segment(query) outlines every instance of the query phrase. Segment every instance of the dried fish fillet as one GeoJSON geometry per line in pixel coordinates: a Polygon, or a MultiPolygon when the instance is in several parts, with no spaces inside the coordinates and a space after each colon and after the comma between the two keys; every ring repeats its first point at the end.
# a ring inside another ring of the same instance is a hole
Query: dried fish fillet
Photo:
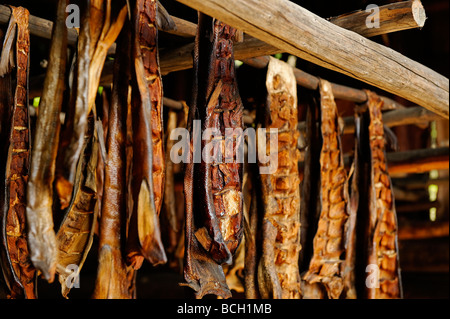
{"type": "Polygon", "coordinates": [[[348,203],[348,177],[344,165],[342,145],[340,138],[337,109],[330,83],[322,79],[320,83],[321,105],[321,127],[323,143],[320,157],[321,171],[321,177],[320,200],[321,210],[316,234],[314,238],[314,253],[307,273],[303,276],[309,284],[320,283],[324,286],[330,299],[339,299],[344,289],[344,282],[342,269],[344,261],[342,257],[345,252],[346,234],[348,215],[347,207],[348,203]]]}
{"type": "MultiPolygon", "coordinates": [[[[297,94],[296,80],[291,66],[272,57],[269,64],[266,84],[268,93],[268,102],[265,129],[277,129],[278,145],[278,153],[272,155],[277,157],[278,166],[273,174],[264,174],[260,175],[262,187],[262,199],[264,206],[263,233],[263,251],[258,270],[258,282],[261,298],[288,299],[301,299],[300,275],[298,265],[299,252],[301,248],[300,243],[300,179],[298,165],[300,155],[297,145],[299,134],[297,130],[298,121],[297,94]]],[[[271,140],[267,137],[265,145],[260,146],[273,153],[270,149],[271,140]]],[[[258,141],[258,146],[263,142],[258,141]]]]}

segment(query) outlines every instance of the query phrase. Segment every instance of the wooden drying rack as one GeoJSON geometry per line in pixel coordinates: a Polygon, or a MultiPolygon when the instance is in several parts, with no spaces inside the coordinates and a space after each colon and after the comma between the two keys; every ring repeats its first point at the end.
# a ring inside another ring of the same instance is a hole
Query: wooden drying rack
{"type": "MultiPolygon", "coordinates": [[[[369,13],[363,10],[328,19],[324,19],[286,0],[176,0],[184,4],[225,22],[245,32],[244,41],[235,44],[235,58],[254,68],[267,68],[270,55],[286,52],[316,64],[352,77],[418,104],[418,106],[405,108],[402,104],[383,96],[385,112],[383,118],[386,125],[390,127],[412,124],[421,124],[449,117],[449,80],[428,68],[384,46],[365,38],[402,30],[423,27],[426,19],[425,11],[419,0],[405,1],[380,7],[380,28],[367,28],[365,23],[369,13]]],[[[431,149],[403,152],[390,155],[390,168],[402,173],[428,171],[432,169],[447,169],[449,161],[448,147],[436,150],[431,149]]],[[[193,68],[192,53],[195,44],[191,42],[178,48],[166,51],[160,57],[161,73],[166,75],[172,72],[193,68]]],[[[362,90],[332,83],[334,98],[359,103],[367,102],[367,94],[362,90]]],[[[30,15],[30,33],[36,36],[51,39],[53,22],[30,15]]],[[[169,33],[186,38],[195,38],[198,25],[172,16],[177,28],[169,33]]],[[[314,91],[318,88],[319,78],[294,67],[294,72],[298,85],[314,91]]],[[[30,98],[40,96],[44,74],[30,80],[30,98]]],[[[112,82],[112,62],[107,60],[102,71],[101,86],[112,82]]],[[[183,109],[183,102],[164,97],[164,106],[179,111],[183,109]]],[[[0,23],[8,23],[10,15],[10,8],[0,4],[0,23]]],[[[344,134],[354,133],[354,124],[353,117],[344,118],[344,134]]],[[[68,45],[76,46],[78,33],[73,29],[68,29],[68,45]]],[[[245,116],[244,120],[246,124],[251,124],[254,120],[251,116],[245,116]]],[[[115,54],[115,45],[109,49],[109,54],[115,54]]],[[[300,122],[299,128],[302,132],[305,128],[305,124],[300,122]]]]}

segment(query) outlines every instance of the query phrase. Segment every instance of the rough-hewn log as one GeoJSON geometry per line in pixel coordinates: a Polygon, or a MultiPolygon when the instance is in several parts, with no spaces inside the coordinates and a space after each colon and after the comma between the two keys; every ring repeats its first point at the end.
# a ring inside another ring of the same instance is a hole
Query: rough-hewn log
{"type": "MultiPolygon", "coordinates": [[[[413,107],[403,108],[386,112],[383,115],[383,122],[386,126],[391,127],[406,125],[411,125],[416,124],[421,125],[441,118],[440,116],[420,106],[413,107]]],[[[344,117],[344,134],[354,134],[355,128],[354,117],[344,117]]],[[[301,131],[305,130],[306,126],[305,122],[301,122],[298,127],[301,131]]]]}
{"type": "MultiPolygon", "coordinates": [[[[160,62],[161,64],[161,73],[166,74],[172,72],[189,69],[193,67],[192,53],[195,45],[191,43],[178,48],[169,50],[161,54],[160,62]]],[[[243,60],[257,56],[262,56],[275,54],[283,52],[281,50],[260,40],[247,35],[246,34],[244,42],[236,43],[234,48],[235,59],[239,60],[243,60]]]]}
{"type": "Polygon", "coordinates": [[[389,92],[400,96],[443,116],[448,119],[449,115],[449,79],[389,48],[369,40],[354,32],[346,30],[327,21],[299,6],[287,0],[231,0],[227,1],[219,0],[176,0],[182,3],[223,21],[265,42],[305,60],[352,77],[389,92]]]}
{"type": "Polygon", "coordinates": [[[427,18],[426,17],[425,9],[419,0],[414,0],[412,1],[406,1],[398,2],[379,7],[377,9],[379,13],[378,14],[370,9],[362,10],[330,18],[327,20],[341,27],[355,32],[366,37],[371,37],[379,35],[386,34],[398,31],[423,27],[427,18]],[[366,21],[378,24],[376,27],[368,27],[366,21]]]}

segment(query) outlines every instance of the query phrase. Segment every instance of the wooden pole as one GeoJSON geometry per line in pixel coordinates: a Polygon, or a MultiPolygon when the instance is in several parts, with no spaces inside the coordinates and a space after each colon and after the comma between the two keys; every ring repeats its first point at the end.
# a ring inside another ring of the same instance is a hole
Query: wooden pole
{"type": "Polygon", "coordinates": [[[442,221],[440,222],[423,222],[417,223],[401,224],[399,228],[398,239],[401,240],[424,239],[436,238],[449,236],[449,221],[442,221]]]}
{"type": "MultiPolygon", "coordinates": [[[[418,125],[427,124],[432,121],[440,119],[441,117],[435,113],[432,112],[419,106],[414,107],[410,107],[386,112],[383,115],[383,123],[389,127],[393,127],[405,125],[418,125]]],[[[354,117],[344,118],[345,125],[344,130],[344,134],[350,134],[354,133],[355,129],[354,117]]]]}
{"type": "Polygon", "coordinates": [[[345,29],[353,31],[365,37],[373,37],[379,35],[386,34],[398,31],[423,27],[427,18],[426,17],[425,10],[422,4],[419,0],[405,1],[393,3],[383,6],[377,7],[372,10],[370,8],[330,18],[328,21],[345,29]],[[367,27],[369,22],[371,27],[367,27]]]}
{"type": "MultiPolygon", "coordinates": [[[[30,33],[35,36],[47,39],[51,39],[53,24],[54,22],[31,15],[30,14],[29,21],[29,25],[30,33]]],[[[195,37],[197,26],[196,24],[176,17],[171,16],[176,26],[176,30],[161,30],[168,33],[187,38],[195,37]]],[[[7,24],[9,21],[11,15],[11,11],[9,7],[4,5],[0,5],[0,24],[7,24]]],[[[74,46],[77,44],[78,34],[76,29],[68,29],[68,43],[70,46],[74,46]]],[[[114,53],[115,49],[110,52],[114,53]]]]}
{"type": "MultiPolygon", "coordinates": [[[[449,147],[440,147],[442,148],[430,149],[424,149],[400,152],[390,152],[386,154],[388,165],[388,171],[391,176],[395,174],[422,173],[429,172],[436,169],[449,169],[449,147]]],[[[353,157],[349,155],[345,155],[344,158],[345,165],[348,169],[353,161],[353,157]]],[[[299,161],[300,170],[303,170],[304,162],[299,161]]]]}
{"type": "Polygon", "coordinates": [[[218,19],[259,39],[284,51],[321,66],[344,74],[409,100],[449,119],[449,79],[389,48],[369,40],[354,32],[346,30],[327,21],[299,6],[287,0],[177,0],[177,1],[218,19]]]}
{"type": "MultiPolygon", "coordinates": [[[[383,122],[386,126],[391,127],[406,125],[420,125],[442,118],[438,115],[419,106],[414,107],[400,108],[400,109],[388,111],[383,114],[383,122]]],[[[352,134],[355,132],[355,128],[354,117],[344,117],[344,134],[352,134]]],[[[306,128],[306,122],[300,122],[298,128],[299,130],[304,131],[306,128]]]]}
{"type": "MultiPolygon", "coordinates": [[[[440,207],[440,205],[438,201],[432,202],[428,201],[424,202],[424,201],[417,200],[416,202],[405,204],[397,204],[396,209],[397,214],[411,213],[415,213],[424,211],[428,211],[432,208],[436,208],[436,209],[440,207]]],[[[400,200],[399,199],[398,193],[394,191],[395,196],[396,200],[400,200]]]]}
{"type": "MultiPolygon", "coordinates": [[[[340,99],[357,103],[365,103],[367,100],[367,94],[362,90],[338,84],[331,83],[333,94],[336,99],[340,99]]],[[[315,76],[294,67],[294,73],[298,85],[311,90],[318,90],[319,78],[315,76]]],[[[260,57],[249,58],[241,61],[248,65],[257,68],[264,68],[268,65],[270,58],[269,56],[258,56],[260,57]]],[[[383,110],[393,110],[405,107],[403,105],[393,100],[383,96],[380,96],[384,103],[383,110]]]]}
{"type": "Polygon", "coordinates": [[[449,147],[443,147],[441,148],[416,150],[403,152],[387,153],[388,165],[388,170],[390,175],[398,174],[413,173],[423,173],[435,170],[449,170],[449,147]]]}

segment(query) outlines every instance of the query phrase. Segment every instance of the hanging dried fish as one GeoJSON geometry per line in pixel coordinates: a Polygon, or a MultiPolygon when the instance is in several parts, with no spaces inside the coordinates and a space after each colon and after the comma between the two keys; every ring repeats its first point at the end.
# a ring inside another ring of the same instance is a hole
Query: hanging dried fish
{"type": "MultiPolygon", "coordinates": [[[[357,218],[359,206],[359,190],[360,174],[358,148],[357,138],[355,140],[355,153],[352,165],[349,172],[348,178],[349,190],[349,194],[347,210],[349,216],[347,221],[345,239],[345,259],[341,267],[344,287],[342,297],[346,299],[357,299],[356,280],[357,240],[357,218]]],[[[355,123],[359,121],[356,118],[355,123]]],[[[360,124],[356,124],[357,127],[360,124]]]]}
{"type": "Polygon", "coordinates": [[[190,111],[188,128],[191,134],[190,160],[195,163],[194,154],[204,154],[198,164],[190,163],[186,166],[185,179],[186,222],[185,263],[184,275],[188,285],[196,291],[197,299],[209,293],[218,295],[224,298],[230,298],[231,294],[226,284],[221,264],[231,262],[232,256],[240,244],[243,233],[242,165],[238,159],[238,151],[243,141],[237,132],[243,128],[242,114],[243,108],[235,78],[233,51],[233,40],[237,31],[229,26],[200,13],[194,56],[194,96],[190,111]],[[201,120],[201,133],[193,130],[194,120],[201,120]],[[200,211],[194,215],[193,202],[199,203],[200,211]],[[208,150],[210,142],[215,146],[208,150]],[[230,137],[229,130],[233,131],[230,137]],[[201,137],[206,134],[211,136],[201,137]],[[201,150],[197,147],[201,144],[201,150]]]}
{"type": "Polygon", "coordinates": [[[343,262],[342,256],[345,252],[348,215],[347,207],[348,203],[348,178],[344,165],[342,145],[340,138],[337,109],[330,83],[322,79],[320,83],[321,105],[321,127],[323,143],[320,157],[321,171],[320,205],[321,209],[317,231],[314,238],[314,253],[307,273],[303,276],[309,284],[320,283],[324,286],[330,299],[339,299],[344,289],[343,262]]]}
{"type": "Polygon", "coordinates": [[[68,121],[62,135],[60,154],[62,158],[58,163],[55,186],[63,209],[67,207],[71,199],[77,164],[80,157],[83,139],[87,126],[87,118],[94,106],[100,80],[101,73],[108,50],[116,40],[124,23],[127,12],[126,6],[124,6],[113,23],[111,21],[111,0],[91,0],[86,2],[83,14],[83,25],[80,32],[78,48],[77,68],[73,96],[71,100],[73,105],[68,121]]]}
{"type": "Polygon", "coordinates": [[[96,176],[97,173],[96,168],[99,153],[98,146],[98,139],[94,131],[95,124],[93,116],[89,116],[88,130],[85,135],[83,149],[83,155],[78,164],[77,171],[77,175],[75,179],[74,195],[68,209],[66,210],[64,219],[56,235],[58,246],[58,261],[56,271],[59,276],[59,280],[62,290],[62,295],[66,298],[73,284],[80,272],[92,244],[93,238],[93,232],[97,215],[96,205],[97,201],[96,193],[97,189],[96,176]]]}
{"type": "Polygon", "coordinates": [[[166,138],[166,154],[165,158],[166,168],[166,175],[164,195],[164,210],[166,217],[170,224],[171,228],[174,232],[178,232],[177,217],[176,208],[175,187],[174,164],[170,157],[170,151],[175,144],[175,141],[170,139],[170,135],[173,130],[177,128],[177,113],[170,110],[168,113],[167,129],[166,138]]]}
{"type": "Polygon", "coordinates": [[[258,239],[258,218],[257,191],[253,184],[251,187],[251,202],[248,211],[248,215],[245,216],[244,223],[245,252],[245,259],[244,263],[245,267],[244,277],[245,295],[246,299],[258,299],[260,295],[259,294],[257,281],[258,255],[258,247],[257,243],[258,239]]]}
{"type": "Polygon", "coordinates": [[[156,212],[160,215],[164,190],[165,172],[165,165],[163,127],[163,94],[162,79],[159,66],[159,58],[158,37],[157,20],[159,3],[155,0],[146,1],[144,0],[137,0],[139,25],[138,38],[145,71],[145,78],[147,81],[151,104],[151,114],[152,152],[153,157],[152,166],[153,189],[156,212]]]}
{"type": "Polygon", "coordinates": [[[375,280],[367,287],[367,297],[370,299],[394,299],[403,297],[399,260],[398,247],[398,227],[392,183],[389,176],[388,171],[385,150],[385,143],[382,116],[382,111],[383,102],[374,92],[366,91],[368,98],[367,106],[369,114],[365,116],[369,122],[368,131],[368,140],[363,141],[369,145],[370,162],[370,179],[368,183],[368,203],[369,207],[367,233],[368,243],[368,255],[367,264],[376,268],[370,270],[375,271],[375,280]]]}
{"type": "Polygon", "coordinates": [[[27,188],[27,206],[26,211],[28,223],[29,246],[31,253],[31,259],[35,267],[42,272],[45,279],[52,283],[54,277],[57,259],[57,249],[56,238],[53,226],[52,206],[53,202],[53,186],[55,163],[59,141],[60,121],[60,114],[63,98],[67,48],[66,8],[68,4],[68,0],[59,0],[57,8],[57,18],[53,29],[48,70],[46,75],[42,97],[40,103],[35,135],[31,157],[30,175],[27,188]]]}
{"type": "Polygon", "coordinates": [[[91,26],[90,30],[91,34],[90,55],[91,60],[89,68],[89,80],[88,113],[91,111],[94,105],[96,97],[104,63],[109,49],[116,40],[122,28],[127,17],[127,6],[124,6],[120,11],[115,21],[111,23],[111,0],[91,0],[91,9],[90,16],[91,26]],[[101,28],[97,26],[100,22],[103,23],[101,28]]]}
{"type": "Polygon", "coordinates": [[[326,295],[325,289],[318,283],[314,284],[310,284],[303,279],[303,275],[308,271],[309,265],[313,255],[313,249],[314,235],[316,234],[318,222],[320,215],[320,207],[317,207],[319,201],[317,200],[320,189],[320,156],[322,141],[319,122],[320,112],[320,108],[318,102],[319,98],[316,97],[316,92],[308,94],[308,101],[306,111],[306,121],[307,125],[306,132],[306,142],[307,148],[305,149],[303,175],[300,215],[301,229],[301,239],[300,243],[302,248],[299,255],[300,272],[302,277],[301,285],[302,295],[302,299],[324,299],[326,295]]]}
{"type": "Polygon", "coordinates": [[[112,98],[109,115],[108,137],[107,141],[108,161],[105,165],[104,186],[102,208],[99,229],[99,262],[93,298],[100,299],[127,299],[133,297],[133,270],[128,269],[122,254],[125,234],[126,198],[126,154],[125,149],[127,129],[126,125],[128,90],[130,75],[130,64],[131,32],[127,23],[118,39],[118,50],[114,63],[112,98]]]}
{"type": "MultiPolygon", "coordinates": [[[[10,292],[9,297],[14,299],[19,298],[36,299],[36,271],[31,262],[26,231],[26,189],[29,173],[30,143],[30,129],[28,109],[28,81],[30,36],[28,27],[29,11],[21,7],[11,7],[12,13],[2,53],[1,70],[9,72],[14,65],[16,71],[14,76],[16,85],[13,92],[1,92],[14,97],[13,103],[1,105],[6,115],[11,113],[11,118],[1,126],[5,131],[0,133],[7,149],[2,150],[0,164],[6,168],[4,176],[2,167],[2,180],[0,187],[5,190],[0,196],[2,239],[5,251],[2,257],[6,257],[3,262],[9,265],[1,265],[11,269],[3,269],[10,292]],[[11,46],[7,43],[15,43],[15,46],[11,46]],[[9,126],[9,137],[6,131],[9,126]]],[[[5,80],[10,81],[12,75],[8,75],[5,80]]],[[[0,73],[3,78],[6,74],[0,73]]]]}
{"type": "MultiPolygon", "coordinates": [[[[277,129],[278,145],[278,153],[272,155],[278,158],[278,166],[274,174],[261,174],[262,194],[262,199],[264,206],[264,215],[262,225],[263,242],[262,247],[262,255],[258,269],[258,279],[259,291],[262,298],[285,299],[297,299],[301,297],[300,280],[298,261],[300,246],[300,182],[298,166],[298,161],[300,156],[297,145],[299,134],[297,130],[298,120],[296,80],[291,67],[284,62],[271,58],[269,65],[266,85],[268,93],[268,102],[265,126],[266,130],[271,129],[277,129]]],[[[271,140],[267,137],[265,146],[260,144],[264,143],[259,139],[258,145],[274,153],[270,148],[271,140]]],[[[267,163],[259,166],[272,165],[274,163],[267,163]]]]}
{"type": "Polygon", "coordinates": [[[164,182],[164,165],[162,117],[161,111],[162,95],[162,82],[159,72],[157,46],[157,36],[156,21],[157,3],[153,1],[148,2],[137,0],[134,15],[135,24],[134,26],[133,51],[135,79],[133,79],[132,118],[133,135],[132,139],[133,147],[132,180],[132,189],[133,209],[130,222],[128,252],[128,259],[135,269],[140,267],[141,261],[139,256],[143,256],[154,265],[166,263],[167,259],[161,239],[159,220],[159,212],[161,207],[164,182]]]}
{"type": "Polygon", "coordinates": [[[195,185],[200,200],[205,203],[204,219],[205,227],[198,230],[208,236],[211,244],[201,241],[202,246],[208,251],[217,263],[229,263],[231,257],[238,247],[243,234],[242,222],[243,218],[242,176],[243,167],[238,158],[238,151],[243,142],[241,132],[243,125],[242,117],[243,107],[236,84],[233,54],[233,38],[236,34],[236,30],[217,20],[209,20],[205,15],[204,30],[200,31],[206,33],[200,35],[199,46],[200,59],[209,62],[199,67],[199,92],[197,104],[198,111],[203,123],[202,154],[210,159],[202,158],[199,169],[195,171],[196,179],[204,181],[195,185]],[[212,151],[220,150],[214,154],[207,154],[207,145],[217,140],[209,136],[205,140],[205,130],[212,130],[212,135],[221,136],[212,151]],[[203,38],[211,32],[211,40],[203,38]],[[232,130],[233,134],[229,137],[228,130],[232,130]],[[207,229],[204,233],[202,229],[207,229]]]}
{"type": "Polygon", "coordinates": [[[71,94],[69,110],[65,126],[62,132],[60,145],[58,151],[58,158],[55,176],[55,187],[60,199],[61,208],[65,209],[69,204],[72,194],[73,187],[77,172],[76,168],[84,145],[84,138],[87,130],[88,106],[88,98],[90,89],[88,85],[89,81],[89,76],[90,58],[89,54],[90,46],[90,10],[89,1],[85,1],[84,6],[82,24],[78,41],[78,46],[76,62],[76,70],[74,77],[71,94]]]}

